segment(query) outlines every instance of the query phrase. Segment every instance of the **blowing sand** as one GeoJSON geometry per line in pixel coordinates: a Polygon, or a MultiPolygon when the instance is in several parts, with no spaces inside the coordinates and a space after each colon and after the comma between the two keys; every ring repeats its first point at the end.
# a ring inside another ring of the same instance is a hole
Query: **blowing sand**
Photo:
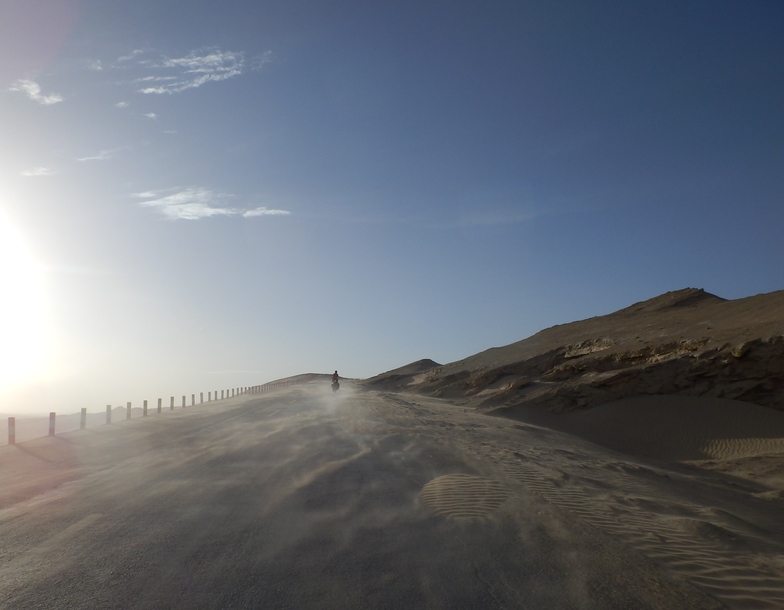
{"type": "MultiPolygon", "coordinates": [[[[182,566],[179,594],[202,603],[212,595],[246,595],[244,603],[214,603],[211,607],[392,607],[627,608],[655,610],[784,608],[784,506],[780,476],[755,470],[756,461],[781,462],[782,422],[775,412],[733,401],[647,396],[619,401],[580,413],[553,415],[547,427],[516,410],[516,419],[491,417],[452,401],[403,393],[371,391],[347,382],[337,395],[323,386],[295,386],[226,406],[209,405],[0,448],[0,478],[7,501],[0,505],[0,533],[18,542],[19,556],[0,570],[0,607],[3,603],[2,570],[16,585],[6,585],[7,600],[29,602],[6,607],[46,607],[35,573],[13,568],[35,560],[50,570],[50,557],[26,551],[31,536],[40,536],[46,499],[53,519],[71,507],[74,515],[56,521],[65,531],[94,514],[105,515],[59,550],[79,553],[79,561],[69,561],[63,580],[87,563],[109,565],[121,576],[99,592],[123,600],[137,588],[158,596],[158,607],[198,607],[162,603],[172,592],[171,582],[160,581],[159,565],[182,566]],[[485,597],[473,604],[461,596],[475,585],[485,597]],[[193,573],[190,555],[204,558],[204,571],[193,573]],[[144,561],[123,551],[136,545],[147,554],[144,561]],[[423,590],[421,604],[410,601],[423,590]],[[231,579],[241,573],[244,586],[231,579]],[[18,530],[25,518],[30,530],[18,530]]],[[[62,596],[57,580],[52,580],[51,599],[62,596]]]]}

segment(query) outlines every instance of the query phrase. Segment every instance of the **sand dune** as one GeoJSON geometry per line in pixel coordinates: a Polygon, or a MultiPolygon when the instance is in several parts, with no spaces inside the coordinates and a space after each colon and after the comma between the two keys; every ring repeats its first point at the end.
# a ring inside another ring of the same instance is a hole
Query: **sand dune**
{"type": "MultiPolygon", "coordinates": [[[[784,526],[780,525],[784,507],[784,291],[729,301],[692,288],[658,296],[608,315],[553,327],[517,343],[489,350],[446,365],[411,372],[405,367],[367,380],[367,386],[380,391],[393,391],[420,419],[439,410],[433,396],[452,406],[452,415],[433,425],[442,426],[444,441],[497,464],[515,484],[670,570],[731,608],[784,608],[784,526]],[[510,421],[523,434],[520,438],[487,442],[487,434],[461,422],[461,412],[501,416],[488,421],[510,421]]],[[[422,499],[437,515],[479,518],[484,508],[476,504],[490,483],[442,477],[423,490],[422,499]]]]}
{"type": "MultiPolygon", "coordinates": [[[[522,341],[485,351],[456,362],[422,371],[416,379],[410,374],[406,389],[437,397],[468,400],[474,408],[535,405],[547,411],[564,412],[591,407],[640,394],[670,394],[735,399],[784,410],[784,291],[728,301],[694,288],[667,293],[607,315],[548,328],[522,341]]],[[[367,380],[375,388],[402,389],[397,370],[367,380]]]]}
{"type": "MultiPolygon", "coordinates": [[[[421,499],[438,516],[462,521],[486,518],[495,511],[523,510],[525,497],[532,495],[564,512],[570,522],[587,524],[616,543],[615,554],[630,549],[683,578],[731,608],[784,608],[784,527],[781,521],[784,499],[768,485],[782,482],[738,478],[731,470],[715,473],[693,467],[699,462],[679,460],[713,451],[719,456],[735,456],[760,451],[756,442],[746,444],[747,435],[760,434],[761,442],[776,444],[777,432],[751,423],[725,438],[749,407],[735,401],[709,401],[678,397],[642,397],[583,412],[584,417],[572,421],[571,434],[524,420],[484,416],[452,402],[408,393],[380,393],[384,401],[395,401],[401,429],[424,431],[440,443],[473,458],[469,463],[494,465],[470,471],[439,475],[422,488],[421,499]],[[706,410],[714,407],[725,414],[706,427],[689,428],[706,410]],[[637,416],[650,423],[630,433],[623,431],[628,420],[637,416]],[[667,427],[678,427],[679,440],[668,440],[667,427]],[[646,455],[652,447],[658,455],[646,455]]],[[[718,458],[713,463],[730,464],[735,460],[718,458]]],[[[782,420],[774,417],[767,423],[780,426],[782,420]]]]}
{"type": "Polygon", "coordinates": [[[765,484],[773,493],[784,489],[784,291],[728,301],[699,289],[688,288],[654,297],[611,314],[548,328],[525,340],[483,352],[444,366],[424,360],[366,380],[368,387],[440,397],[483,412],[547,426],[631,456],[665,462],[685,462],[765,484]]]}
{"type": "Polygon", "coordinates": [[[774,454],[784,456],[784,412],[736,400],[665,395],[648,395],[623,399],[586,410],[572,412],[555,416],[547,415],[538,418],[534,413],[528,419],[533,419],[612,449],[635,456],[667,461],[714,459],[732,459],[774,454]]]}
{"type": "Polygon", "coordinates": [[[784,492],[784,413],[768,408],[733,400],[663,395],[647,395],[620,400],[586,410],[557,415],[528,410],[513,410],[513,418],[536,423],[559,430],[622,453],[640,458],[669,463],[681,462],[726,473],[739,478],[762,484],[778,494],[784,492]]]}

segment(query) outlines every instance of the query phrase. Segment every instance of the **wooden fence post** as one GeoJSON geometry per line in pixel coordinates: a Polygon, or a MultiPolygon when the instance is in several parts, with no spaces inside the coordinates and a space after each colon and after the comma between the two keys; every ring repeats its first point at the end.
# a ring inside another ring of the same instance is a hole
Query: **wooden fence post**
{"type": "Polygon", "coordinates": [[[191,401],[191,406],[195,406],[195,394],[192,394],[191,401]]]}
{"type": "Polygon", "coordinates": [[[15,417],[8,417],[8,444],[11,445],[15,444],[15,417]]]}
{"type": "Polygon", "coordinates": [[[157,405],[157,412],[159,415],[162,411],[162,398],[158,398],[157,405]]]}
{"type": "Polygon", "coordinates": [[[131,408],[132,410],[131,402],[127,402],[126,410],[127,408],[126,420],[130,420],[131,418],[131,408]]]}
{"type": "Polygon", "coordinates": [[[49,436],[55,436],[55,425],[56,413],[54,412],[50,412],[49,417],[49,436]]]}
{"type": "Polygon", "coordinates": [[[86,428],[86,419],[87,409],[85,408],[81,408],[80,429],[83,429],[82,430],[86,428]]]}
{"type": "Polygon", "coordinates": [[[202,404],[204,402],[203,397],[203,392],[200,392],[200,404],[202,404]]]}
{"type": "Polygon", "coordinates": [[[143,402],[143,415],[145,418],[148,414],[148,402],[149,401],[145,400],[143,402]]]}
{"type": "Polygon", "coordinates": [[[107,405],[106,408],[106,422],[107,424],[111,424],[112,418],[112,412],[111,405],[107,405]]]}
{"type": "Polygon", "coordinates": [[[184,394],[182,397],[182,408],[185,408],[186,404],[186,397],[184,394]]]}
{"type": "Polygon", "coordinates": [[[174,410],[174,398],[173,395],[170,399],[170,410],[174,410]]]}

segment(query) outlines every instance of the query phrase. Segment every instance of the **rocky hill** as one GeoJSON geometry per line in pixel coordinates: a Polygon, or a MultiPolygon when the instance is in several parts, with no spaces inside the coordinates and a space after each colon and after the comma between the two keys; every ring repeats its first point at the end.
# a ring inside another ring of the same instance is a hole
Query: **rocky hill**
{"type": "Polygon", "coordinates": [[[522,341],[485,351],[465,359],[442,366],[416,363],[418,371],[392,372],[367,381],[391,389],[405,389],[436,396],[463,399],[475,407],[491,409],[529,406],[554,412],[568,412],[635,395],[666,394],[730,398],[784,410],[784,290],[736,300],[726,300],[699,289],[689,288],[667,293],[607,315],[548,328],[522,341]]]}

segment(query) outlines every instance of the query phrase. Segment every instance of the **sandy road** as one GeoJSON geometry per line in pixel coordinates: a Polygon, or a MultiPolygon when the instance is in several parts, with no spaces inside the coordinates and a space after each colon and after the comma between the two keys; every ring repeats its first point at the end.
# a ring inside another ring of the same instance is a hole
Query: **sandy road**
{"type": "MultiPolygon", "coordinates": [[[[468,412],[441,403],[359,390],[346,383],[337,396],[321,385],[290,387],[273,393],[212,404],[0,448],[0,608],[558,608],[608,608],[661,609],[778,607],[776,576],[758,565],[749,576],[730,550],[716,560],[709,542],[664,518],[677,509],[681,520],[707,519],[704,506],[690,505],[681,495],[696,482],[661,475],[586,446],[565,446],[562,435],[468,412]],[[701,569],[716,572],[711,560],[735,574],[701,581],[701,569]],[[629,504],[629,493],[612,495],[624,485],[632,486],[638,505],[629,504]],[[726,583],[748,576],[755,582],[734,588],[726,583]],[[657,543],[646,548],[646,535],[652,532],[657,543]]],[[[700,493],[717,495],[716,502],[731,502],[713,482],[700,493]]]]}

